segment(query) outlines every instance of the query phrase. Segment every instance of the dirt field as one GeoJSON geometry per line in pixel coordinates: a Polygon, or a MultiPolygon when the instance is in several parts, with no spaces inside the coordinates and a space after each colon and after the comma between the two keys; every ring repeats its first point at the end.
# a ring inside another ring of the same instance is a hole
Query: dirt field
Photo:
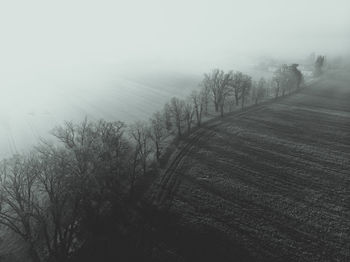
{"type": "Polygon", "coordinates": [[[176,229],[175,235],[171,241],[182,242],[175,250],[186,258],[194,259],[226,261],[350,261],[350,77],[339,73],[328,73],[327,78],[296,94],[225,117],[223,121],[215,121],[194,133],[179,150],[163,179],[163,190],[157,197],[157,201],[165,206],[178,219],[182,229],[176,229]]]}

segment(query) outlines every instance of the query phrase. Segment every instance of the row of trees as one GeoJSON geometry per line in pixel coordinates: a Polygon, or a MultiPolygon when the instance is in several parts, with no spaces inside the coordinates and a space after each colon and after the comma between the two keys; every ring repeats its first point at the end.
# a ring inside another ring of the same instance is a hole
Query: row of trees
{"type": "Polygon", "coordinates": [[[238,107],[240,100],[243,108],[252,87],[252,78],[248,75],[244,74],[240,72],[236,72],[230,71],[225,73],[223,70],[215,69],[209,74],[204,74],[204,79],[202,84],[205,90],[206,90],[211,94],[214,105],[215,111],[216,112],[220,111],[221,116],[223,116],[226,104],[235,103],[238,107]]]}
{"type": "Polygon", "coordinates": [[[248,103],[257,103],[271,95],[271,90],[275,91],[275,96],[284,95],[300,86],[303,77],[295,64],[291,66],[282,66],[271,81],[267,81],[263,78],[254,82],[251,77],[243,73],[216,69],[205,75],[199,87],[191,93],[189,97],[182,99],[175,97],[168,102],[161,111],[156,112],[147,122],[138,121],[128,126],[122,122],[107,122],[103,120],[93,122],[86,120],[79,124],[67,122],[51,131],[58,143],[50,143],[43,141],[29,154],[15,156],[0,163],[0,224],[10,229],[22,238],[28,247],[30,256],[34,262],[45,261],[67,261],[82,245],[102,217],[112,209],[124,207],[133,199],[138,181],[147,174],[151,165],[160,161],[166,142],[175,136],[181,137],[192,132],[193,126],[201,127],[204,117],[211,114],[223,116],[226,110],[231,111],[236,107],[243,107],[248,103]]]}
{"type": "Polygon", "coordinates": [[[170,102],[166,104],[162,113],[165,117],[166,121],[167,131],[171,130],[172,123],[174,123],[177,131],[177,136],[183,136],[184,128],[188,134],[191,130],[192,124],[193,123],[200,127],[203,117],[213,113],[219,113],[222,117],[226,111],[231,111],[235,108],[240,106],[242,109],[248,103],[252,103],[256,104],[269,97],[273,92],[275,97],[283,96],[292,92],[300,88],[303,82],[303,78],[302,74],[298,68],[298,64],[283,65],[276,70],[272,79],[268,81],[262,77],[257,81],[253,81],[251,76],[241,72],[225,71],[218,69],[214,69],[209,73],[205,74],[198,90],[193,91],[191,95],[186,99],[172,98],[170,102]]]}

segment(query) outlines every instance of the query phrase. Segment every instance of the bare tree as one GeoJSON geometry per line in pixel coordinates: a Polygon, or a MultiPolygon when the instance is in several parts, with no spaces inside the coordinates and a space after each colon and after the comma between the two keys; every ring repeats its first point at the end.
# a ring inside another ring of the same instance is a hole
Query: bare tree
{"type": "Polygon", "coordinates": [[[1,163],[1,185],[0,189],[1,194],[0,223],[6,226],[21,237],[28,244],[30,256],[34,262],[45,261],[66,261],[81,244],[79,240],[80,229],[82,218],[82,194],[83,180],[78,179],[72,172],[70,161],[71,154],[65,149],[57,150],[53,147],[45,147],[45,154],[39,153],[33,154],[29,156],[16,156],[8,162],[1,163]]]}
{"type": "Polygon", "coordinates": [[[209,107],[210,93],[210,86],[202,84],[205,82],[203,81],[201,85],[201,89],[199,93],[201,96],[203,104],[204,114],[207,115],[208,115],[209,111],[209,107]]]}
{"type": "MultiPolygon", "coordinates": [[[[62,126],[55,128],[52,132],[54,136],[58,139],[69,153],[71,170],[71,175],[75,180],[79,181],[81,193],[80,198],[83,205],[82,209],[85,214],[84,219],[84,223],[89,230],[94,228],[93,224],[97,224],[103,214],[108,210],[107,206],[111,203],[115,203],[120,194],[127,194],[127,185],[130,185],[129,166],[129,161],[132,149],[130,142],[123,136],[125,125],[121,122],[107,122],[102,120],[97,122],[90,122],[85,119],[82,123],[74,124],[69,122],[62,126]]],[[[43,149],[37,149],[44,154],[43,149]]]]}
{"type": "Polygon", "coordinates": [[[273,79],[273,89],[275,98],[277,98],[279,96],[281,87],[281,82],[279,78],[275,76],[273,79]]]}
{"type": "Polygon", "coordinates": [[[161,153],[161,144],[166,134],[166,129],[164,123],[164,118],[162,114],[158,111],[153,116],[150,120],[150,137],[152,140],[154,144],[156,157],[157,161],[159,161],[161,153]]]}
{"type": "Polygon", "coordinates": [[[277,98],[280,94],[282,89],[282,95],[283,97],[285,93],[286,81],[287,81],[285,71],[286,73],[287,67],[286,65],[282,65],[275,71],[273,79],[274,85],[275,94],[275,98],[277,98]]]}
{"type": "Polygon", "coordinates": [[[188,134],[190,133],[193,120],[193,118],[195,111],[194,107],[192,103],[191,99],[189,99],[185,102],[184,107],[184,119],[186,123],[187,127],[187,130],[188,134]]]}
{"type": "Polygon", "coordinates": [[[273,84],[274,86],[273,82],[274,84],[273,78],[269,78],[268,80],[267,78],[266,85],[266,97],[269,97],[273,95],[273,84]]]}
{"type": "Polygon", "coordinates": [[[232,76],[231,72],[227,73],[226,74],[223,70],[215,69],[209,74],[205,74],[204,76],[203,85],[205,88],[210,90],[212,95],[215,108],[215,112],[218,112],[220,108],[220,111],[222,117],[224,113],[224,111],[225,101],[231,90],[229,86],[229,84],[231,81],[232,76]]]}
{"type": "Polygon", "coordinates": [[[236,105],[237,107],[239,104],[239,100],[241,99],[242,89],[242,88],[244,77],[243,73],[239,72],[235,72],[232,79],[231,86],[233,89],[236,105]]]}
{"type": "Polygon", "coordinates": [[[243,110],[245,103],[245,102],[249,95],[251,88],[252,84],[252,80],[250,76],[244,74],[241,87],[241,106],[243,110]]]}
{"type": "Polygon", "coordinates": [[[28,244],[28,252],[31,258],[35,262],[40,262],[41,260],[40,253],[41,251],[39,243],[40,237],[39,231],[40,225],[40,221],[36,215],[39,204],[39,200],[36,194],[36,183],[38,171],[36,165],[33,163],[31,158],[27,158],[20,156],[14,156],[12,159],[1,162],[0,177],[0,223],[22,238],[28,244]]]}
{"type": "Polygon", "coordinates": [[[90,176],[93,172],[93,167],[92,162],[94,159],[94,152],[96,148],[96,136],[94,135],[92,123],[85,118],[83,122],[79,124],[74,124],[71,122],[65,122],[64,126],[59,126],[55,128],[50,133],[57,138],[72,154],[74,161],[74,166],[75,170],[79,176],[90,176]]]}
{"type": "Polygon", "coordinates": [[[86,188],[88,184],[84,183],[85,178],[77,177],[72,169],[70,152],[64,149],[56,149],[53,147],[46,147],[38,157],[40,164],[40,171],[37,183],[41,205],[36,214],[40,222],[40,230],[44,243],[45,251],[48,255],[48,261],[66,261],[78,247],[79,248],[83,243],[80,241],[82,221],[86,215],[84,207],[84,200],[87,196],[87,190],[92,188],[86,188]]]}
{"type": "Polygon", "coordinates": [[[126,165],[126,158],[129,147],[128,141],[124,137],[125,124],[122,122],[107,122],[103,120],[96,122],[90,122],[85,119],[81,124],[74,124],[70,122],[66,122],[63,126],[56,127],[51,133],[72,153],[72,164],[77,175],[85,178],[88,183],[95,183],[95,187],[103,191],[107,188],[105,181],[108,180],[107,186],[112,186],[120,180],[120,176],[125,173],[126,165]]]}
{"type": "Polygon", "coordinates": [[[258,92],[258,82],[256,81],[252,81],[251,96],[252,101],[256,104],[258,103],[258,98],[257,100],[258,92]]]}
{"type": "Polygon", "coordinates": [[[141,161],[139,154],[139,149],[136,145],[132,148],[128,163],[129,168],[128,172],[129,178],[129,197],[133,197],[135,185],[138,178],[142,172],[141,163],[140,165],[141,161]]]}
{"type": "Polygon", "coordinates": [[[211,73],[207,74],[204,74],[204,78],[202,83],[205,89],[210,91],[212,95],[214,105],[215,109],[215,113],[219,111],[219,106],[220,100],[219,102],[220,96],[220,77],[221,79],[223,74],[224,74],[222,70],[217,69],[213,69],[211,73]]]}
{"type": "Polygon", "coordinates": [[[133,150],[131,151],[131,155],[129,163],[130,169],[129,173],[130,179],[130,184],[129,191],[131,197],[134,191],[134,187],[137,179],[140,175],[145,175],[147,171],[147,166],[149,158],[152,152],[150,132],[149,128],[145,122],[138,121],[133,124],[129,126],[129,135],[132,141],[133,146],[133,150]]]}
{"type": "Polygon", "coordinates": [[[224,114],[224,109],[227,97],[231,95],[232,91],[232,89],[230,83],[232,83],[233,79],[233,75],[232,71],[228,73],[221,73],[219,78],[218,81],[218,94],[219,98],[220,114],[222,118],[224,114]]]}
{"type": "Polygon", "coordinates": [[[194,90],[191,95],[191,97],[194,108],[196,118],[196,122],[198,127],[201,126],[203,110],[205,110],[206,104],[206,100],[205,91],[203,90],[200,91],[194,90]]]}
{"type": "Polygon", "coordinates": [[[129,133],[135,145],[136,149],[136,151],[141,162],[143,174],[145,174],[147,170],[147,162],[152,150],[150,142],[150,132],[149,128],[145,122],[138,121],[129,126],[129,133]]]}
{"type": "Polygon", "coordinates": [[[163,111],[163,115],[165,127],[167,131],[171,131],[172,127],[172,112],[171,105],[168,103],[167,102],[164,106],[163,111]]]}
{"type": "Polygon", "coordinates": [[[171,98],[170,109],[171,114],[176,126],[178,134],[178,136],[182,137],[182,125],[184,118],[184,114],[185,102],[175,97],[171,98]]]}
{"type": "MultiPolygon", "coordinates": [[[[120,122],[108,122],[104,121],[92,122],[86,120],[79,124],[68,123],[54,129],[53,133],[60,143],[55,145],[44,142],[36,148],[33,154],[22,156],[16,156],[0,163],[0,224],[10,229],[26,242],[31,259],[35,262],[48,261],[67,261],[82,244],[87,232],[92,232],[94,223],[98,222],[99,216],[108,209],[111,201],[116,201],[116,194],[122,193],[114,187],[115,182],[124,179],[135,155],[137,165],[131,166],[137,168],[137,174],[145,173],[148,157],[151,153],[148,127],[142,123],[137,123],[130,129],[134,147],[124,138],[124,124],[120,122]]],[[[133,191],[134,180],[131,187],[133,191]]]]}
{"type": "Polygon", "coordinates": [[[264,78],[260,78],[259,82],[253,82],[252,85],[252,98],[255,104],[258,104],[261,99],[266,95],[266,81],[264,78]]]}

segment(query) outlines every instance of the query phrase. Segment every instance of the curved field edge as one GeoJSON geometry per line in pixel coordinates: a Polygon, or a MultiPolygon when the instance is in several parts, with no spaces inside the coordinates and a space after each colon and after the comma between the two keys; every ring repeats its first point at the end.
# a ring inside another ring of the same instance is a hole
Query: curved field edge
{"type": "MultiPolygon", "coordinates": [[[[194,134],[189,144],[185,141],[166,170],[163,177],[163,188],[156,201],[163,203],[170,214],[177,218],[177,242],[184,243],[177,248],[179,253],[201,259],[220,258],[229,260],[280,261],[345,261],[349,259],[350,227],[350,180],[350,102],[349,77],[343,74],[332,73],[327,75],[323,80],[290,97],[276,101],[235,119],[235,113],[224,118],[219,125],[204,124],[201,133],[202,140],[194,134]],[[240,251],[229,251],[238,247],[240,251]],[[221,243],[220,248],[216,244],[221,243]]],[[[175,230],[167,227],[169,233],[175,230]]]]}

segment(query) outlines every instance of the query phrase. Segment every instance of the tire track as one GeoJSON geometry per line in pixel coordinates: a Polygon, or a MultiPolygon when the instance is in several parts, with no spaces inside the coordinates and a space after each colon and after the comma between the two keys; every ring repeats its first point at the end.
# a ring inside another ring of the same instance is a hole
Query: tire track
{"type": "Polygon", "coordinates": [[[192,150],[200,140],[210,136],[215,133],[217,127],[225,125],[230,125],[232,121],[251,113],[262,110],[268,105],[275,102],[276,100],[264,102],[258,105],[253,105],[244,109],[239,112],[232,112],[222,118],[215,118],[203,124],[203,126],[198,129],[187,138],[188,142],[185,142],[184,146],[180,150],[172,161],[171,161],[162,174],[160,182],[153,193],[151,197],[151,203],[152,203],[161,208],[170,208],[172,200],[177,190],[180,180],[181,173],[177,172],[182,165],[183,161],[187,155],[191,153],[192,150]]]}

